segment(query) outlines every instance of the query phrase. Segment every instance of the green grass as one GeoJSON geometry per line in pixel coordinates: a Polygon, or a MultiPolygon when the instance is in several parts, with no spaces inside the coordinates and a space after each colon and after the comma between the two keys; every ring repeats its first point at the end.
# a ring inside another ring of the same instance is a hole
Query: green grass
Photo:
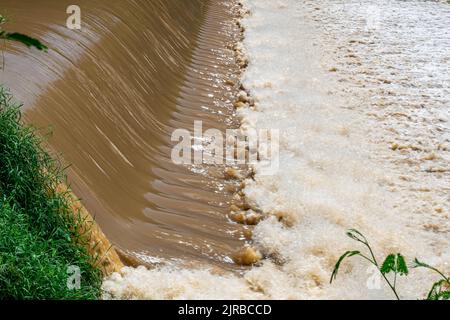
{"type": "Polygon", "coordinates": [[[82,221],[70,212],[70,207],[67,195],[57,192],[56,188],[60,181],[65,181],[65,177],[59,164],[42,147],[43,141],[36,134],[34,128],[22,124],[20,120],[20,106],[13,101],[9,93],[0,85],[0,299],[96,299],[100,296],[101,272],[92,266],[93,261],[83,246],[84,237],[77,234],[82,221]],[[67,285],[69,275],[67,268],[72,265],[79,267],[81,274],[81,285],[79,289],[70,289],[67,285]]]}

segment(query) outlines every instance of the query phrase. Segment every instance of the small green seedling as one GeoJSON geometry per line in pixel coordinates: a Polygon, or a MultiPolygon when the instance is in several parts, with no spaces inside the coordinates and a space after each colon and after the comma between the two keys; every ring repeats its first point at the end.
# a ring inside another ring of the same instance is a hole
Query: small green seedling
{"type": "Polygon", "coordinates": [[[369,243],[362,233],[355,229],[350,229],[346,233],[350,238],[363,244],[368,250],[370,254],[369,256],[365,255],[359,251],[348,251],[343,254],[338,260],[333,271],[330,281],[331,282],[336,279],[340,266],[344,259],[354,256],[359,256],[368,261],[378,269],[398,300],[400,300],[396,287],[396,281],[398,275],[407,275],[409,271],[408,270],[404,257],[400,253],[388,255],[382,265],[380,266],[377,260],[369,243]],[[392,272],[394,275],[393,280],[389,280],[386,275],[392,272]]]}
{"type": "MultiPolygon", "coordinates": [[[[369,255],[366,255],[357,250],[345,252],[338,260],[331,275],[330,283],[332,283],[336,278],[342,262],[347,258],[358,256],[368,261],[377,268],[394,294],[397,300],[401,300],[397,291],[397,280],[398,276],[407,276],[409,272],[405,259],[400,253],[393,254],[389,254],[385,259],[381,266],[379,264],[369,243],[362,233],[355,229],[349,229],[346,234],[352,239],[363,244],[368,249],[369,255]],[[393,275],[390,280],[387,275],[392,273],[393,275]]],[[[427,297],[427,300],[450,300],[450,277],[446,277],[441,271],[422,262],[415,258],[413,268],[426,268],[434,271],[440,275],[442,279],[434,283],[427,297]]]]}

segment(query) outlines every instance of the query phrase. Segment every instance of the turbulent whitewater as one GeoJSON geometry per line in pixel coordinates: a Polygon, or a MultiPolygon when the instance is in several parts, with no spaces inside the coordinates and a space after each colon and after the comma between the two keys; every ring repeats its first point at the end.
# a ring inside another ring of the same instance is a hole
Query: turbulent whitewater
{"type": "MultiPolygon", "coordinates": [[[[245,191],[248,198],[265,211],[267,218],[254,229],[253,242],[267,257],[262,263],[241,275],[221,274],[205,269],[190,270],[166,267],[153,270],[127,269],[123,276],[117,275],[105,283],[105,288],[116,296],[131,296],[143,298],[247,298],[304,299],[327,298],[393,298],[387,287],[370,285],[373,271],[359,261],[348,263],[337,281],[330,286],[329,279],[334,262],[342,252],[355,246],[344,234],[347,228],[358,228],[369,238],[379,255],[400,251],[410,259],[417,256],[446,271],[450,271],[449,174],[449,34],[445,31],[450,20],[450,6],[444,2],[398,1],[273,1],[247,0],[244,4],[250,12],[242,21],[245,28],[244,46],[250,61],[242,82],[256,100],[256,110],[239,111],[243,128],[281,128],[280,169],[274,176],[259,176],[257,165],[255,181],[247,181],[245,191]],[[283,212],[295,222],[293,226],[285,226],[271,215],[275,212],[283,212]]],[[[403,298],[422,298],[434,278],[428,273],[415,270],[408,281],[400,280],[399,289],[403,298]]]]}
{"type": "MultiPolygon", "coordinates": [[[[447,1],[341,0],[245,0],[239,14],[245,37],[237,47],[248,56],[248,65],[242,79],[231,47],[241,39],[235,17],[236,2],[223,0],[81,1],[84,29],[77,33],[64,27],[66,1],[24,1],[1,0],[9,15],[24,22],[13,25],[15,30],[41,38],[52,49],[46,54],[12,46],[5,51],[6,69],[1,72],[1,82],[9,86],[16,97],[25,103],[24,119],[46,132],[49,125],[53,131],[48,147],[61,154],[70,165],[68,173],[72,187],[130,266],[103,281],[104,299],[158,299],[392,299],[392,294],[362,260],[346,261],[336,282],[328,284],[335,261],[343,252],[358,246],[344,235],[348,228],[358,228],[371,241],[379,258],[390,252],[402,252],[410,261],[416,256],[450,274],[450,32],[450,5],[447,1]],[[248,228],[228,220],[233,184],[223,178],[223,168],[198,165],[177,167],[170,159],[171,133],[178,128],[192,129],[194,120],[202,120],[207,128],[227,129],[239,126],[243,132],[254,129],[280,129],[280,168],[274,175],[263,175],[261,165],[253,165],[254,179],[246,179],[244,191],[249,204],[263,212],[265,218],[252,231],[252,239],[248,240],[248,228]],[[254,267],[242,268],[232,264],[231,253],[247,241],[265,257],[254,267]],[[232,109],[241,83],[255,101],[255,108],[232,109]]],[[[407,280],[398,280],[401,298],[422,298],[436,277],[426,271],[414,270],[407,280]]]]}

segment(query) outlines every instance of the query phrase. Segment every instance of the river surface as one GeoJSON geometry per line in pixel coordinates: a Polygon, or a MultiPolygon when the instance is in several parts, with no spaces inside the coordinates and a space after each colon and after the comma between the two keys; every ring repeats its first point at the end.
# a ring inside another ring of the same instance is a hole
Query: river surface
{"type": "MultiPolygon", "coordinates": [[[[255,108],[239,111],[246,127],[281,130],[279,171],[270,176],[262,176],[256,163],[254,180],[245,183],[246,198],[262,210],[266,218],[253,229],[253,244],[265,257],[254,267],[236,270],[229,254],[245,242],[244,229],[228,221],[227,214],[232,195],[229,181],[223,180],[223,168],[211,166],[177,166],[170,161],[171,133],[175,128],[192,128],[194,120],[203,120],[204,128],[238,127],[231,105],[237,88],[226,83],[231,78],[235,83],[240,74],[228,45],[236,40],[237,32],[230,9],[233,2],[223,0],[81,1],[83,28],[81,32],[65,28],[67,1],[1,1],[7,15],[15,21],[9,27],[41,38],[52,48],[47,54],[9,45],[5,53],[6,68],[0,78],[25,105],[24,119],[45,131],[51,126],[50,148],[61,154],[70,165],[69,182],[112,241],[132,265],[144,264],[153,268],[128,267],[104,281],[105,298],[194,299],[391,299],[393,294],[366,262],[355,259],[345,263],[336,282],[328,284],[334,264],[342,252],[361,248],[344,234],[348,228],[357,228],[367,236],[380,260],[389,253],[402,252],[410,262],[416,257],[450,273],[449,213],[450,171],[450,88],[450,5],[447,1],[347,0],[243,0],[250,13],[241,20],[245,30],[244,46],[250,62],[241,81],[256,101],[255,108]],[[280,215],[291,223],[282,223],[280,215]]],[[[425,270],[412,270],[408,278],[397,279],[401,298],[423,298],[437,278],[425,270]]]]}
{"type": "Polygon", "coordinates": [[[174,165],[171,160],[171,134],[175,129],[184,128],[192,131],[195,119],[203,121],[203,129],[216,128],[222,130],[237,125],[231,115],[233,111],[231,99],[238,89],[226,84],[225,80],[236,79],[238,72],[233,52],[227,48],[237,34],[237,28],[232,19],[232,3],[227,1],[178,0],[80,1],[82,30],[72,30],[66,27],[66,9],[73,2],[56,0],[23,1],[1,0],[1,11],[9,18],[8,29],[39,37],[50,49],[48,54],[9,43],[4,56],[5,69],[1,74],[1,82],[11,89],[17,101],[24,102],[24,119],[38,128],[43,135],[49,134],[49,147],[64,158],[64,164],[69,164],[68,177],[71,187],[100,225],[107,236],[133,264],[152,263],[169,260],[209,261],[226,267],[233,265],[229,255],[242,244],[242,228],[230,223],[227,217],[231,194],[224,190],[223,168],[174,165]]]}
{"type": "MultiPolygon", "coordinates": [[[[253,245],[266,257],[261,263],[240,275],[221,274],[205,269],[164,268],[153,270],[125,268],[123,276],[116,275],[104,282],[104,288],[113,297],[218,299],[222,298],[317,299],[394,299],[394,295],[376,270],[361,259],[350,259],[343,264],[336,280],[330,285],[330,275],[339,256],[346,251],[365,249],[344,235],[347,229],[356,228],[368,238],[378,260],[382,260],[390,253],[402,252],[410,266],[415,257],[434,265],[446,273],[450,273],[449,168],[449,40],[450,5],[446,1],[342,0],[244,0],[244,4],[251,12],[241,20],[246,32],[243,44],[250,61],[241,81],[256,101],[254,109],[238,109],[243,121],[242,129],[280,129],[279,170],[268,176],[261,175],[261,164],[254,165],[254,180],[247,182],[244,190],[250,203],[256,203],[267,217],[253,229],[253,245]]],[[[398,292],[402,299],[424,298],[438,276],[426,270],[411,269],[408,276],[397,279],[398,292]]]]}

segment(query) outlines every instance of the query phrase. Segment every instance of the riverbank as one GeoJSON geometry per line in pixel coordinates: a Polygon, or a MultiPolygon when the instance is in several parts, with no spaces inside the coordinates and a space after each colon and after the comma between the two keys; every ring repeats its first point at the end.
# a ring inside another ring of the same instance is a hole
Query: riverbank
{"type": "Polygon", "coordinates": [[[33,128],[20,122],[20,107],[4,88],[0,86],[0,299],[98,299],[102,293],[100,289],[102,277],[114,271],[120,271],[120,262],[104,236],[89,215],[66,187],[62,187],[61,181],[64,181],[64,175],[58,163],[44,149],[42,140],[38,138],[33,128]]]}

